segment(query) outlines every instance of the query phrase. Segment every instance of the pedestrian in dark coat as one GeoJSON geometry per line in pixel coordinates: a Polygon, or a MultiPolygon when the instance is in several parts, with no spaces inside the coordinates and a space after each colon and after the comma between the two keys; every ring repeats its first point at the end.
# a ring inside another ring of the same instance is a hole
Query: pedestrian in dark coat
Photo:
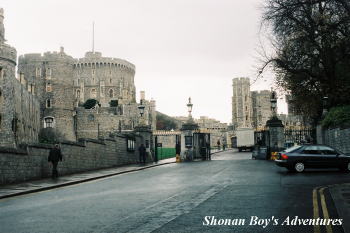
{"type": "Polygon", "coordinates": [[[138,149],[139,151],[139,155],[140,163],[146,163],[146,149],[144,145],[145,144],[141,144],[138,149]]]}
{"type": "Polygon", "coordinates": [[[48,158],[48,162],[51,162],[52,164],[52,178],[57,178],[58,176],[57,166],[59,161],[62,161],[62,154],[58,144],[55,144],[54,148],[50,150],[48,158]]]}

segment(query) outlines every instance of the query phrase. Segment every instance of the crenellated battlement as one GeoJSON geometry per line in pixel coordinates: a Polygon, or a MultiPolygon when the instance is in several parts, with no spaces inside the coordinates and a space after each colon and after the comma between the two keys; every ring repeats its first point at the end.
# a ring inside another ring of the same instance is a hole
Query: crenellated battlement
{"type": "Polygon", "coordinates": [[[249,78],[239,77],[241,78],[236,78],[232,79],[232,81],[233,85],[237,85],[239,83],[243,84],[247,84],[250,85],[250,78],[249,78]]]}
{"type": "Polygon", "coordinates": [[[16,64],[17,58],[17,53],[15,48],[10,46],[11,45],[3,44],[0,47],[0,59],[6,60],[12,62],[14,64],[16,64]]]}
{"type": "Polygon", "coordinates": [[[72,56],[70,56],[65,53],[64,52],[62,46],[60,52],[54,51],[53,52],[49,51],[42,54],[40,53],[34,53],[26,54],[19,56],[18,62],[21,63],[27,63],[46,62],[53,62],[58,61],[63,62],[72,63],[72,64],[76,62],[76,58],[75,60],[72,56]]]}
{"type": "Polygon", "coordinates": [[[90,67],[93,65],[96,67],[109,66],[113,66],[128,69],[134,72],[135,72],[135,65],[125,60],[117,58],[106,57],[102,57],[102,54],[99,52],[87,52],[84,58],[81,58],[77,59],[75,65],[74,63],[74,68],[81,67],[90,67]]]}

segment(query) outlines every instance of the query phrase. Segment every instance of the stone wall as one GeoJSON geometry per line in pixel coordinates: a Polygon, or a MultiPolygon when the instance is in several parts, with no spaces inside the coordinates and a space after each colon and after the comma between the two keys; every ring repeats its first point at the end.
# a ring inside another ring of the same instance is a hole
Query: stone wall
{"type": "MultiPolygon", "coordinates": [[[[128,136],[122,135],[117,135],[113,139],[99,140],[93,140],[87,139],[81,140],[77,143],[67,142],[61,144],[61,148],[63,156],[63,161],[59,164],[58,169],[60,175],[70,174],[75,173],[105,168],[113,167],[121,165],[137,163],[139,160],[138,151],[137,149],[141,142],[141,138],[137,136],[134,137],[135,141],[135,151],[127,151],[127,144],[128,136]]],[[[14,183],[41,178],[50,177],[51,173],[51,166],[47,161],[49,151],[52,147],[51,145],[41,144],[31,144],[24,150],[0,148],[0,184],[14,183]]]]}
{"type": "Polygon", "coordinates": [[[350,128],[343,129],[339,128],[334,128],[336,129],[328,129],[324,131],[324,144],[331,146],[339,150],[344,153],[349,154],[350,154],[350,128]]]}
{"type": "Polygon", "coordinates": [[[162,147],[165,148],[175,148],[176,144],[176,135],[160,135],[158,136],[157,137],[157,142],[162,144],[162,147]]]}

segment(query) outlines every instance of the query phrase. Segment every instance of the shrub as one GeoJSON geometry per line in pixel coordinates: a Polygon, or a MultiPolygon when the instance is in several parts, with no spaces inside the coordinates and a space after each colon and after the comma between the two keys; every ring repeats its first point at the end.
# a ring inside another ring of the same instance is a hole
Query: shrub
{"type": "Polygon", "coordinates": [[[325,127],[333,127],[350,126],[350,105],[346,105],[348,106],[343,106],[335,107],[331,108],[329,112],[324,119],[323,118],[322,125],[325,127]]]}
{"type": "Polygon", "coordinates": [[[111,100],[109,104],[110,104],[110,107],[117,107],[118,105],[118,100],[111,100]]]}
{"type": "Polygon", "coordinates": [[[83,106],[85,109],[89,109],[93,108],[97,103],[98,105],[98,101],[94,99],[88,99],[83,105],[83,106]]]}
{"type": "Polygon", "coordinates": [[[54,144],[60,142],[62,138],[62,136],[60,132],[53,128],[45,128],[41,129],[38,136],[39,138],[39,142],[42,143],[54,144]]]}

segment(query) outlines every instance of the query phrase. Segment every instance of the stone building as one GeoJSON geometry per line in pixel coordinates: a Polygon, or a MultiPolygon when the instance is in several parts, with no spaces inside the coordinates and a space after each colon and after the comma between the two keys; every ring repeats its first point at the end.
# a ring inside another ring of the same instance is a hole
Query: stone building
{"type": "MultiPolygon", "coordinates": [[[[14,142],[23,142],[38,141],[38,134],[41,129],[49,128],[53,130],[60,140],[75,141],[82,137],[96,138],[105,137],[116,131],[120,132],[133,130],[136,125],[140,123],[140,115],[136,98],[136,90],[134,82],[135,66],[127,61],[121,59],[105,57],[99,52],[87,52],[83,58],[76,59],[65,53],[63,47],[57,52],[26,54],[19,57],[18,62],[18,79],[15,78],[16,58],[16,50],[5,43],[3,19],[3,11],[1,8],[0,23],[0,40],[1,44],[0,55],[1,63],[0,98],[1,108],[0,113],[1,131],[4,139],[1,144],[10,144],[14,142]],[[86,109],[82,107],[83,103],[89,99],[94,99],[99,103],[92,109],[86,109]],[[19,129],[14,131],[10,128],[17,123],[21,124],[19,129]]],[[[145,107],[142,124],[149,124],[151,129],[155,129],[156,123],[155,100],[146,100],[143,92],[142,103],[145,107]]]]}
{"type": "Polygon", "coordinates": [[[102,57],[101,52],[87,52],[84,58],[77,59],[73,65],[74,91],[77,104],[82,103],[88,99],[94,99],[98,100],[102,107],[109,107],[112,100],[116,104],[123,104],[136,103],[136,97],[134,81],[135,70],[135,66],[127,61],[115,58],[102,57]]]}
{"type": "Polygon", "coordinates": [[[34,88],[28,80],[21,76],[17,80],[15,74],[17,55],[16,49],[5,43],[5,33],[3,21],[4,19],[3,9],[0,7],[0,145],[13,147],[19,144],[38,141],[38,134],[40,127],[39,119],[40,115],[39,109],[39,102],[35,94],[34,88]]]}
{"type": "Polygon", "coordinates": [[[250,87],[250,79],[248,78],[234,78],[232,88],[233,86],[232,107],[232,122],[234,129],[239,128],[251,128],[253,125],[252,118],[253,120],[253,111],[251,94],[250,87]]]}
{"type": "MultiPolygon", "coordinates": [[[[228,140],[228,135],[227,130],[228,132],[228,127],[227,123],[223,123],[213,118],[209,118],[208,116],[200,116],[200,118],[198,119],[193,119],[194,123],[198,124],[200,130],[204,130],[206,132],[210,133],[210,141],[211,147],[216,147],[217,145],[217,141],[219,140],[221,144],[227,144],[228,140]]],[[[182,124],[187,122],[188,121],[188,117],[182,116],[175,116],[177,117],[172,117],[174,118],[180,121],[181,121],[182,124]]]]}
{"type": "MultiPolygon", "coordinates": [[[[27,54],[20,56],[18,70],[20,76],[29,77],[31,85],[37,90],[41,108],[41,116],[42,128],[50,127],[55,129],[62,139],[73,141],[81,137],[90,138],[105,137],[116,130],[120,131],[131,130],[139,123],[139,117],[138,104],[136,101],[136,89],[134,84],[135,66],[127,61],[115,58],[102,57],[101,52],[87,52],[84,58],[77,59],[73,58],[65,53],[62,47],[59,52],[49,52],[42,54],[27,54]],[[92,109],[86,109],[82,107],[83,103],[90,99],[95,99],[99,103],[92,109]]],[[[142,100],[145,107],[144,121],[155,129],[156,122],[155,101],[142,100]]]]}
{"type": "Polygon", "coordinates": [[[264,128],[266,124],[267,120],[269,120],[272,115],[271,102],[271,91],[265,90],[261,90],[263,91],[253,91],[251,92],[253,111],[253,127],[258,130],[264,128]]]}
{"type": "Polygon", "coordinates": [[[74,132],[74,104],[72,78],[73,68],[71,64],[75,61],[72,57],[66,54],[62,47],[59,52],[47,52],[42,55],[40,54],[28,54],[20,56],[18,62],[18,73],[20,77],[24,77],[37,95],[40,102],[40,120],[42,128],[56,128],[63,139],[75,141],[76,139],[74,132]]]}

